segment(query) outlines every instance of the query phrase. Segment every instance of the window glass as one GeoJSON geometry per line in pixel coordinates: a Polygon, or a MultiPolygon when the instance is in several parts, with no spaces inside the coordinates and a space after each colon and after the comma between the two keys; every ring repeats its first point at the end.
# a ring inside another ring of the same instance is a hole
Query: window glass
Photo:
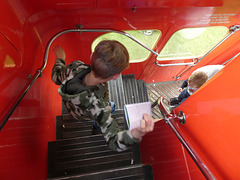
{"type": "Polygon", "coordinates": [[[182,29],[174,33],[164,47],[157,58],[157,60],[169,60],[184,59],[197,58],[202,56],[206,53],[225,37],[229,32],[229,29],[225,27],[219,26],[217,27],[208,27],[194,28],[190,28],[182,29]]]}
{"type": "MultiPolygon", "coordinates": [[[[129,53],[130,59],[130,63],[137,62],[141,62],[146,60],[150,54],[151,52],[146,49],[131,39],[123,35],[116,33],[107,33],[105,34],[100,36],[93,42],[92,47],[92,52],[97,44],[101,41],[104,40],[116,40],[122,43],[127,49],[129,53]]],[[[148,47],[148,48],[153,49],[161,34],[161,32],[157,30],[133,30],[131,31],[124,31],[127,33],[131,35],[139,41],[148,47]]]]}

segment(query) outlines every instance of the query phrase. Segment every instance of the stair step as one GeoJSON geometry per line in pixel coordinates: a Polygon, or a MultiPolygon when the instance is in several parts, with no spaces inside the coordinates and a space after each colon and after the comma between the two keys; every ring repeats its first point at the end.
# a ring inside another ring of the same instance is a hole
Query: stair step
{"type": "MultiPolygon", "coordinates": [[[[62,123],[62,125],[61,125],[64,131],[71,130],[79,130],[77,129],[85,130],[90,128],[91,129],[93,125],[93,122],[89,123],[85,123],[81,121],[77,122],[68,122],[70,123],[66,122],[62,123]]],[[[125,124],[125,120],[122,116],[121,118],[119,117],[114,119],[117,121],[118,125],[120,125],[124,126],[125,124]]]]}
{"type": "Polygon", "coordinates": [[[117,160],[109,162],[105,162],[100,164],[94,164],[90,165],[86,164],[85,166],[71,167],[69,167],[69,168],[65,166],[65,169],[59,169],[62,167],[58,167],[57,172],[58,175],[62,175],[67,174],[67,175],[81,173],[89,172],[89,173],[93,172],[100,171],[107,169],[111,170],[112,169],[121,167],[128,166],[131,164],[131,160],[127,159],[119,159],[117,162],[117,160]]]}
{"type": "MultiPolygon", "coordinates": [[[[107,150],[95,152],[90,152],[82,154],[78,154],[69,156],[60,156],[56,158],[56,163],[63,162],[71,161],[76,160],[84,159],[93,158],[104,156],[110,156],[116,154],[120,154],[117,152],[113,151],[109,149],[107,150]]],[[[125,152],[127,152],[126,150],[125,152]]]]}
{"type": "Polygon", "coordinates": [[[58,163],[56,167],[57,167],[58,170],[65,169],[70,169],[89,166],[98,166],[96,165],[102,166],[102,164],[104,164],[108,163],[108,164],[112,163],[117,164],[118,160],[119,161],[127,160],[131,165],[132,157],[132,152],[125,152],[123,153],[118,153],[110,155],[97,157],[86,158],[82,159],[82,158],[77,160],[69,161],[58,163]]]}
{"type": "MultiPolygon", "coordinates": [[[[102,134],[92,135],[93,120],[76,120],[68,114],[64,114],[57,117],[57,140],[48,143],[49,148],[48,157],[48,175],[49,179],[118,179],[126,180],[143,179],[153,179],[151,166],[146,166],[141,164],[141,159],[139,145],[137,144],[128,150],[123,152],[117,152],[110,150],[102,134]],[[148,169],[147,174],[145,169],[148,169]]],[[[117,122],[121,129],[127,129],[123,107],[126,104],[144,102],[148,100],[146,86],[145,82],[140,80],[135,79],[134,75],[125,75],[117,81],[113,82],[110,88],[110,94],[116,101],[116,110],[112,116],[117,122]],[[143,92],[143,94],[139,94],[139,92],[143,92]]]]}
{"type": "Polygon", "coordinates": [[[68,139],[62,139],[54,141],[52,142],[56,143],[56,145],[60,147],[62,146],[66,146],[71,145],[76,143],[80,143],[89,142],[102,140],[104,139],[102,135],[103,134],[96,134],[98,135],[93,135],[81,137],[72,138],[68,139]]]}
{"type": "Polygon", "coordinates": [[[106,143],[105,139],[103,137],[102,139],[88,142],[84,142],[72,144],[65,146],[58,147],[60,151],[61,149],[62,151],[65,150],[73,149],[84,148],[88,147],[95,146],[105,145],[106,143]]]}
{"type": "Polygon", "coordinates": [[[139,101],[142,102],[148,102],[149,101],[148,96],[147,87],[145,81],[141,80],[137,80],[138,92],[142,92],[140,93],[139,94],[139,101]]]}
{"type": "Polygon", "coordinates": [[[120,168],[113,169],[109,170],[106,170],[98,172],[83,174],[77,174],[73,176],[67,176],[61,177],[47,178],[50,180],[50,179],[54,180],[58,179],[59,180],[69,179],[74,180],[80,180],[78,179],[85,180],[94,180],[98,179],[111,180],[116,180],[114,179],[123,180],[151,180],[153,179],[152,170],[151,166],[147,165],[143,165],[141,164],[139,165],[133,165],[120,168]]]}
{"type": "Polygon", "coordinates": [[[121,74],[117,80],[114,80],[108,81],[109,98],[109,99],[115,103],[116,110],[117,109],[123,109],[123,108],[125,104],[125,99],[121,97],[125,97],[124,91],[123,89],[123,85],[122,76],[121,74]]]}
{"type": "Polygon", "coordinates": [[[126,75],[122,76],[123,82],[123,86],[125,94],[125,100],[126,104],[140,103],[138,102],[140,102],[139,97],[138,89],[136,80],[134,74],[128,74],[130,75],[126,75]]]}
{"type": "MultiPolygon", "coordinates": [[[[64,116],[57,116],[57,139],[64,139],[78,137],[88,136],[92,135],[93,120],[76,120],[71,116],[67,114],[62,115],[64,116]]],[[[120,128],[124,130],[128,128],[127,127],[126,121],[124,115],[124,111],[122,110],[116,110],[112,116],[117,122],[120,128]]]]}

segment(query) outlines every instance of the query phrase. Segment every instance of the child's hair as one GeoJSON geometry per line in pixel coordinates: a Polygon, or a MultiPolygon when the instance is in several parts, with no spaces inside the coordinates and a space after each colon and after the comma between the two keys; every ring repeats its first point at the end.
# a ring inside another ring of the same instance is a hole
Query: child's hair
{"type": "Polygon", "coordinates": [[[208,77],[206,73],[201,71],[196,71],[198,72],[195,72],[190,76],[188,80],[189,84],[190,84],[190,83],[195,85],[197,87],[195,88],[200,88],[208,79],[208,77]]]}
{"type": "Polygon", "coordinates": [[[91,57],[91,67],[93,71],[95,76],[100,78],[105,79],[120,73],[126,68],[129,66],[129,55],[127,50],[122,44],[117,41],[113,40],[104,40],[106,41],[102,41],[96,46],[94,51],[91,57]]]}

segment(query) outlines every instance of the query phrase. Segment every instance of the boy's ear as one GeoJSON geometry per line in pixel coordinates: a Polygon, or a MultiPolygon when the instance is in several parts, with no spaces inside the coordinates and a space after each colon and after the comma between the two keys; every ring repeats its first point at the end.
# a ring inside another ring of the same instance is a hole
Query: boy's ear
{"type": "Polygon", "coordinates": [[[113,76],[112,77],[113,80],[119,79],[117,78],[121,75],[119,74],[121,73],[117,74],[113,76]]]}

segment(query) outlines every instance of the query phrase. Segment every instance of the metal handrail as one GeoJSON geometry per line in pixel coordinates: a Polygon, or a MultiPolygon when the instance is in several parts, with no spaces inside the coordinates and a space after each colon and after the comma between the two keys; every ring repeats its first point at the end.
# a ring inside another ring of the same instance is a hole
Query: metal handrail
{"type": "Polygon", "coordinates": [[[185,124],[186,120],[186,116],[185,116],[184,112],[180,111],[179,112],[176,116],[176,114],[171,114],[170,109],[163,105],[170,102],[164,102],[166,101],[161,95],[151,106],[151,108],[154,108],[157,104],[158,106],[160,111],[165,121],[170,127],[180,141],[181,143],[192,158],[195,163],[201,171],[206,178],[210,180],[215,180],[215,178],[213,175],[201,159],[188,142],[187,140],[188,139],[184,137],[183,133],[179,130],[178,131],[179,127],[177,123],[176,125],[176,120],[178,120],[181,124],[185,124]]]}
{"type": "Polygon", "coordinates": [[[44,64],[46,65],[43,65],[43,70],[46,67],[48,55],[50,47],[54,40],[58,37],[66,33],[73,32],[80,32],[78,33],[85,32],[100,32],[109,33],[111,32],[121,34],[131,39],[149,51],[155,55],[158,56],[158,53],[154,51],[142,43],[131,35],[123,31],[120,31],[108,29],[89,29],[77,28],[75,29],[70,29],[62,31],[56,34],[49,42],[46,49],[44,59],[44,64]]]}
{"type": "Polygon", "coordinates": [[[191,59],[192,62],[186,63],[179,63],[165,64],[159,64],[158,61],[154,63],[156,64],[156,65],[161,67],[176,66],[180,66],[184,65],[193,66],[196,64],[195,59],[191,59]]]}
{"type": "MultiPolygon", "coordinates": [[[[234,59],[240,55],[240,53],[238,53],[232,57],[231,58],[227,60],[223,63],[220,65],[225,65],[226,64],[230,61],[234,59]]],[[[179,79],[181,76],[182,75],[192,68],[194,66],[191,66],[189,67],[183,72],[179,75],[178,76],[174,76],[175,79],[179,79]]]]}
{"type": "Polygon", "coordinates": [[[175,118],[179,118],[180,119],[179,117],[174,117],[165,114],[164,117],[165,121],[170,127],[177,137],[186,150],[192,158],[195,163],[198,167],[205,177],[206,179],[210,180],[214,180],[216,179],[204,163],[191,146],[185,139],[177,129],[178,126],[177,126],[175,121],[174,120],[175,118]]]}
{"type": "Polygon", "coordinates": [[[0,125],[0,131],[4,126],[13,113],[16,108],[28,91],[36,80],[38,78],[42,75],[43,70],[46,68],[48,56],[49,54],[49,50],[51,46],[55,39],[62,35],[66,33],[73,32],[80,32],[78,33],[85,32],[102,32],[107,33],[111,32],[121,34],[131,39],[149,51],[155,55],[158,56],[158,53],[154,51],[129,34],[123,31],[120,31],[108,29],[84,29],[77,25],[77,27],[78,28],[65,30],[58,33],[51,38],[46,47],[44,57],[43,63],[40,69],[38,69],[31,79],[28,81],[24,89],[19,94],[16,99],[8,109],[3,114],[1,119],[4,119],[2,123],[0,125]]]}
{"type": "Polygon", "coordinates": [[[26,94],[30,88],[36,80],[37,78],[41,76],[42,72],[43,71],[38,70],[37,71],[33,76],[30,81],[29,80],[25,87],[23,91],[20,92],[18,96],[17,95],[16,101],[13,102],[11,106],[9,106],[9,107],[3,114],[1,119],[4,119],[2,123],[0,125],[0,132],[1,130],[4,126],[10,117],[13,113],[16,108],[26,94]]]}

